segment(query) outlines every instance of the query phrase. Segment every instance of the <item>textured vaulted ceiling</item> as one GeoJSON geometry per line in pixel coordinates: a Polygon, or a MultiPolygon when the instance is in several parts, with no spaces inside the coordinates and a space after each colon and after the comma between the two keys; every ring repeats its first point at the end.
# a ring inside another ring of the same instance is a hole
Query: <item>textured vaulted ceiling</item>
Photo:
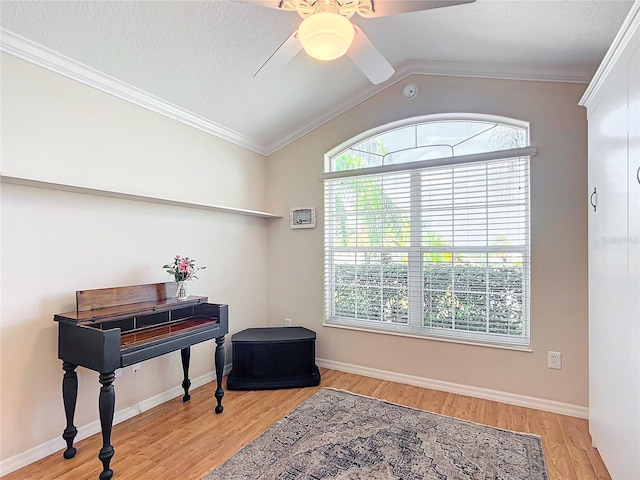
{"type": "Polygon", "coordinates": [[[27,59],[53,55],[53,64],[63,59],[124,86],[168,105],[168,110],[182,112],[192,123],[266,155],[385,87],[413,73],[458,74],[563,81],[589,81],[614,38],[633,2],[620,0],[478,0],[474,3],[374,19],[352,18],[396,69],[396,74],[383,84],[373,86],[347,57],[328,63],[314,61],[302,52],[280,70],[253,74],[296,28],[300,20],[297,14],[230,1],[1,1],[2,50],[27,59]]]}

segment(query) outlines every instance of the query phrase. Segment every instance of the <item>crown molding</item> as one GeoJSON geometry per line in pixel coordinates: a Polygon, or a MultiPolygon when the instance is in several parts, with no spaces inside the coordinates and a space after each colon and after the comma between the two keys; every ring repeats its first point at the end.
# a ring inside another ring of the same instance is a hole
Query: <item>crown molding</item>
{"type": "Polygon", "coordinates": [[[598,97],[598,93],[614,67],[624,54],[627,46],[640,28],[640,0],[636,0],[632,6],[629,12],[595,74],[592,81],[579,102],[579,105],[587,107],[593,106],[594,100],[598,97]]]}
{"type": "Polygon", "coordinates": [[[386,81],[377,85],[373,85],[360,91],[359,95],[349,97],[348,101],[335,105],[331,111],[325,115],[317,118],[312,122],[302,126],[268,146],[266,155],[270,155],[377,94],[382,91],[412,75],[443,76],[466,77],[508,80],[553,82],[568,83],[589,83],[591,77],[581,72],[575,72],[570,75],[559,75],[550,71],[546,72],[538,67],[533,67],[525,65],[515,66],[506,64],[486,63],[438,62],[412,60],[405,63],[396,69],[395,74],[386,81]]]}
{"type": "Polygon", "coordinates": [[[528,65],[513,66],[508,64],[447,62],[411,61],[405,63],[396,69],[396,73],[385,82],[361,90],[358,95],[349,97],[348,101],[335,105],[330,112],[319,116],[295,130],[269,144],[264,144],[159,98],[144,91],[4,29],[0,29],[0,50],[17,57],[84,84],[208,133],[265,156],[270,155],[389,87],[411,75],[432,75],[517,80],[581,83],[588,83],[591,79],[583,74],[560,75],[528,65]]]}
{"type": "Polygon", "coordinates": [[[5,29],[0,29],[0,50],[39,66],[119,98],[203,131],[260,154],[265,155],[266,147],[252,139],[209,120],[201,116],[170,103],[144,91],[27,39],[5,29]]]}
{"type": "Polygon", "coordinates": [[[559,83],[588,83],[591,79],[591,75],[581,71],[576,71],[564,74],[559,74],[552,68],[546,68],[534,65],[520,64],[490,63],[443,62],[439,61],[421,61],[413,60],[405,63],[397,69],[395,76],[405,77],[409,75],[419,74],[423,75],[442,76],[469,77],[506,80],[553,82],[559,83]]]}

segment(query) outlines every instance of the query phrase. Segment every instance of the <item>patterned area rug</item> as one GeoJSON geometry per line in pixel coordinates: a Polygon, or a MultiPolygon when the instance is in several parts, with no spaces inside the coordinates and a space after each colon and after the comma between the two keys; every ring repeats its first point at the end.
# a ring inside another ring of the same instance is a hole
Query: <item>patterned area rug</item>
{"type": "Polygon", "coordinates": [[[394,404],[330,388],[323,388],[214,471],[203,480],[277,479],[281,480],[360,479],[372,480],[385,479],[420,480],[425,479],[539,480],[548,479],[540,436],[503,430],[394,404]]]}

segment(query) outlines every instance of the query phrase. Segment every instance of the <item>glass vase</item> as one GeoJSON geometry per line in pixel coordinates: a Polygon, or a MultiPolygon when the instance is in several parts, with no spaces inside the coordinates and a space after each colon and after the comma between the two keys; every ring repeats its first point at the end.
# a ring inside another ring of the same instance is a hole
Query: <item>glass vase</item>
{"type": "Polygon", "coordinates": [[[187,298],[186,288],[185,283],[184,281],[178,281],[177,284],[177,289],[176,296],[178,300],[186,300],[187,298]]]}

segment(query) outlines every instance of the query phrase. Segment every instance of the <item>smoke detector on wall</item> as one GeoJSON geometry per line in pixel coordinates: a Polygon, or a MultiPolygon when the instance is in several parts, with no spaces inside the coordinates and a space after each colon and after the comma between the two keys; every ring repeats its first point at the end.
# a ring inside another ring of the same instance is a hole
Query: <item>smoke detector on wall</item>
{"type": "Polygon", "coordinates": [[[414,98],[417,94],[418,90],[417,86],[414,84],[407,84],[403,89],[402,94],[405,99],[410,99],[414,98]]]}

